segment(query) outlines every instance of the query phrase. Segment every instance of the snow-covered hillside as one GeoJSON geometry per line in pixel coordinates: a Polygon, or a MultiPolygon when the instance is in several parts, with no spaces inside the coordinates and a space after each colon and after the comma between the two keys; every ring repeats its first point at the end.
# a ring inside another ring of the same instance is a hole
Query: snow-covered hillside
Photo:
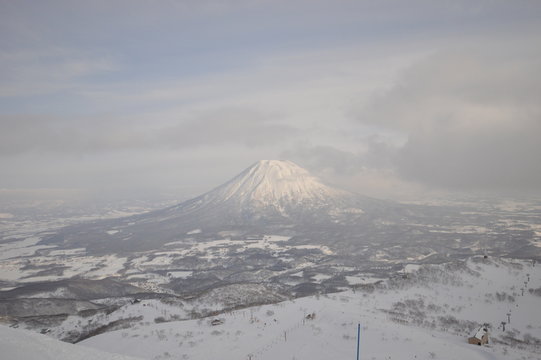
{"type": "Polygon", "coordinates": [[[304,298],[230,312],[209,318],[153,324],[141,323],[133,327],[96,336],[85,340],[82,344],[104,350],[151,359],[307,359],[314,360],[355,358],[357,324],[361,324],[361,359],[539,359],[541,355],[541,314],[537,311],[541,306],[541,268],[528,261],[495,260],[479,257],[464,262],[423,266],[404,277],[393,279],[379,285],[366,285],[340,293],[304,298]],[[490,338],[488,346],[469,345],[466,340],[484,324],[489,328],[490,338]],[[501,322],[507,323],[504,332],[501,322]],[[315,314],[311,320],[309,314],[315,314]]]}
{"type": "Polygon", "coordinates": [[[86,347],[62,342],[43,335],[25,330],[15,329],[0,325],[0,359],[41,360],[94,360],[98,359],[103,360],[136,360],[135,358],[117,354],[106,353],[106,352],[86,347]]]}

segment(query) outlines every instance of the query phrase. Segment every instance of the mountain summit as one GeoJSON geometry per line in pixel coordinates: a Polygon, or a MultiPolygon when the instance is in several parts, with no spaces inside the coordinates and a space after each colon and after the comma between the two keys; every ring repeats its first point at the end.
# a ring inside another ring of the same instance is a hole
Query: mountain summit
{"type": "MultiPolygon", "coordinates": [[[[255,221],[259,223],[263,222],[298,221],[302,218],[314,216],[313,212],[336,213],[339,209],[352,206],[350,200],[358,196],[354,194],[325,185],[319,179],[312,175],[305,169],[290,161],[276,160],[260,160],[226,183],[194,199],[170,208],[171,212],[179,212],[187,214],[197,213],[201,216],[217,218],[228,218],[231,224],[245,224],[255,221]],[[224,212],[220,216],[217,212],[224,212]]],[[[356,212],[363,212],[359,208],[356,212]]]]}
{"type": "Polygon", "coordinates": [[[347,196],[346,192],[325,185],[303,168],[290,161],[276,160],[261,160],[248,168],[228,182],[202,196],[202,200],[213,202],[231,202],[244,207],[257,207],[261,208],[270,207],[281,208],[295,206],[301,204],[319,206],[331,203],[333,198],[347,196]]]}

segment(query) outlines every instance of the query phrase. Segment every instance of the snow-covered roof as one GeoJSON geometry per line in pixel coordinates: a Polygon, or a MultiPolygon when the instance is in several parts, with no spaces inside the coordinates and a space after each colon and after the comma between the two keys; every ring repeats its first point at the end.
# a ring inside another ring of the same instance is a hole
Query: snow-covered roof
{"type": "Polygon", "coordinates": [[[474,337],[480,340],[482,339],[483,335],[487,334],[488,332],[487,328],[483,326],[482,327],[481,326],[477,332],[474,337]]]}

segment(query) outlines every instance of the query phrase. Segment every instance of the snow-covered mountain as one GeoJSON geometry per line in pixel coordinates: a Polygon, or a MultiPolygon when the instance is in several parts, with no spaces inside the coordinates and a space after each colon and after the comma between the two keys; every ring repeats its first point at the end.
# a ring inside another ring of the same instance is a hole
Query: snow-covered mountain
{"type": "Polygon", "coordinates": [[[144,250],[155,249],[169,242],[181,240],[184,236],[198,234],[198,238],[215,239],[218,233],[233,231],[243,234],[306,234],[306,230],[327,231],[333,226],[353,225],[357,227],[363,225],[363,221],[371,221],[375,214],[387,214],[394,205],[328,186],[304,169],[291,161],[273,160],[263,160],[254,164],[226,183],[198,197],[168,208],[126,218],[100,222],[67,228],[44,242],[56,244],[72,244],[98,252],[144,250]]]}
{"type": "Polygon", "coordinates": [[[241,224],[255,220],[272,221],[274,217],[298,219],[309,216],[314,217],[313,211],[322,211],[328,215],[336,214],[340,212],[363,213],[360,196],[352,193],[323,184],[319,179],[312,175],[305,169],[290,161],[276,160],[262,160],[254,164],[226,183],[194,199],[170,208],[170,213],[198,213],[215,214],[221,211],[226,211],[231,222],[241,224]]]}
{"type": "Polygon", "coordinates": [[[261,160],[245,170],[228,182],[196,199],[195,203],[201,205],[216,204],[222,202],[230,202],[242,207],[261,208],[274,208],[278,210],[282,208],[293,207],[303,204],[309,204],[315,206],[325,206],[337,199],[353,195],[344,191],[333,188],[323,184],[320,180],[313,176],[305,169],[290,161],[272,160],[261,160]]]}

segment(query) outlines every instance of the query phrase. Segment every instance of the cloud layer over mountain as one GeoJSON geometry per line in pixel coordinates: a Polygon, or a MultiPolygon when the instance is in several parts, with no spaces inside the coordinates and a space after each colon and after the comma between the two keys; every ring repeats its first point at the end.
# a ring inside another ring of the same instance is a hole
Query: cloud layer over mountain
{"type": "Polygon", "coordinates": [[[538,40],[541,29],[541,5],[537,2],[477,1],[405,2],[319,1],[218,1],[108,2],[79,3],[56,1],[43,4],[22,1],[0,3],[0,148],[1,188],[76,188],[100,191],[107,189],[177,191],[183,196],[194,195],[216,185],[260,158],[290,158],[330,181],[368,195],[383,196],[436,190],[491,191],[498,193],[541,192],[541,150],[539,146],[541,81],[536,75],[541,64],[541,51],[538,40]]]}

